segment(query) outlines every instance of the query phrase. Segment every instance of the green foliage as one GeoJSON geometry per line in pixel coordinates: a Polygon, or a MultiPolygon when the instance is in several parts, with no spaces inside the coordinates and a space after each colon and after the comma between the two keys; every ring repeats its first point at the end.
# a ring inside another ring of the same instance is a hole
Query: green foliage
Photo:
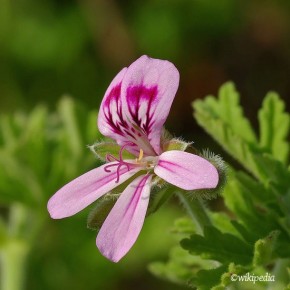
{"type": "Polygon", "coordinates": [[[258,114],[260,127],[260,145],[264,148],[278,160],[286,164],[289,153],[289,145],[286,141],[289,133],[290,119],[289,114],[285,113],[285,105],[283,101],[279,99],[279,96],[274,92],[269,92],[264,101],[261,109],[258,114]]]}
{"type": "Polygon", "coordinates": [[[244,242],[242,240],[231,234],[226,233],[222,233],[218,230],[216,228],[208,226],[204,228],[204,232],[203,236],[195,234],[191,235],[190,239],[183,239],[181,242],[181,246],[192,254],[194,255],[198,255],[205,259],[215,260],[223,263],[234,262],[244,264],[248,264],[251,260],[251,247],[244,242]]]}
{"type": "MultiPolygon", "coordinates": [[[[209,96],[202,100],[197,100],[192,104],[195,110],[194,115],[198,123],[234,158],[243,166],[245,170],[238,169],[229,165],[227,180],[222,196],[226,208],[225,212],[208,212],[211,224],[203,227],[203,233],[197,233],[194,226],[189,232],[184,231],[185,226],[181,223],[175,224],[175,233],[182,233],[181,247],[187,251],[190,256],[198,261],[207,261],[212,263],[210,268],[202,266],[197,270],[192,272],[188,279],[183,279],[184,284],[188,284],[200,290],[211,290],[227,289],[228,285],[234,289],[286,289],[290,278],[286,270],[290,263],[290,210],[289,203],[290,199],[289,142],[289,114],[284,111],[285,107],[283,102],[276,93],[268,93],[258,114],[260,130],[259,135],[255,133],[249,121],[245,116],[239,101],[239,95],[232,83],[227,83],[221,87],[217,98],[209,96]],[[254,284],[230,280],[233,274],[244,275],[249,272],[258,275],[264,275],[268,272],[276,277],[275,282],[258,282],[254,284]]],[[[184,268],[182,262],[171,254],[169,261],[152,270],[156,275],[173,280],[172,264],[176,272],[184,268]]],[[[185,254],[178,259],[189,259],[185,254]]]]}
{"type": "Polygon", "coordinates": [[[48,197],[59,187],[65,182],[82,173],[92,165],[94,160],[88,150],[84,150],[85,146],[90,142],[98,137],[95,121],[96,117],[96,112],[89,113],[81,106],[69,98],[63,98],[59,103],[57,109],[57,113],[49,113],[45,107],[41,106],[36,107],[29,115],[22,113],[16,113],[13,115],[2,115],[0,121],[0,138],[1,142],[0,147],[0,203],[5,204],[16,202],[16,201],[32,205],[46,203],[48,197]]]}
{"type": "Polygon", "coordinates": [[[273,258],[273,253],[275,250],[276,245],[279,233],[279,231],[273,231],[266,237],[262,239],[260,239],[255,243],[254,250],[253,265],[256,266],[266,265],[270,263],[273,258]]]}

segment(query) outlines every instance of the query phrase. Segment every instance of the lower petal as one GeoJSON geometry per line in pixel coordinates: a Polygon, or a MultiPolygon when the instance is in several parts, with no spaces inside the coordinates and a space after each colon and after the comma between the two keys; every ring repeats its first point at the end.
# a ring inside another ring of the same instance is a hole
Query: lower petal
{"type": "Polygon", "coordinates": [[[52,218],[59,219],[74,215],[75,214],[83,209],[100,197],[120,184],[128,179],[140,170],[139,168],[129,169],[126,167],[121,168],[119,172],[119,180],[116,184],[116,172],[106,172],[105,167],[111,164],[118,164],[115,162],[111,163],[107,163],[84,174],[75,179],[64,186],[53,195],[48,202],[48,210],[52,218]]]}
{"type": "Polygon", "coordinates": [[[97,241],[96,242],[99,249],[103,255],[112,261],[117,262],[128,252],[135,242],[140,232],[143,225],[149,201],[151,180],[151,175],[141,175],[130,184],[121,195],[103,224],[101,229],[97,237],[97,241]]]}
{"type": "Polygon", "coordinates": [[[176,186],[186,190],[207,189],[214,188],[217,186],[219,179],[218,171],[210,162],[200,156],[180,151],[173,150],[162,153],[159,157],[158,163],[154,169],[154,173],[166,181],[176,186]]]}

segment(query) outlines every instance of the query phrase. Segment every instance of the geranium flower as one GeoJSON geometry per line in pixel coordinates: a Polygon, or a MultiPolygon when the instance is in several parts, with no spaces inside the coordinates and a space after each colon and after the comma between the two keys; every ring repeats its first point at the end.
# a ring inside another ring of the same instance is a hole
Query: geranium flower
{"type": "Polygon", "coordinates": [[[120,151],[118,159],[111,154],[107,154],[107,163],[86,173],[67,184],[54,194],[48,202],[48,210],[52,218],[57,219],[72,216],[136,174],[136,179],[129,183],[116,202],[103,224],[98,234],[96,242],[97,246],[103,255],[114,262],[118,262],[129,250],[135,242],[143,225],[149,201],[152,182],[156,176],[173,185],[185,190],[208,189],[217,187],[219,178],[217,169],[208,161],[200,156],[177,150],[163,152],[163,144],[161,144],[161,137],[163,126],[168,115],[179,84],[179,73],[173,64],[164,60],[153,59],[146,56],[142,56],[128,67],[121,70],[112,82],[106,92],[99,111],[98,120],[99,131],[105,136],[112,138],[120,145],[120,151]],[[122,155],[123,149],[136,156],[136,159],[123,159],[122,155]]]}

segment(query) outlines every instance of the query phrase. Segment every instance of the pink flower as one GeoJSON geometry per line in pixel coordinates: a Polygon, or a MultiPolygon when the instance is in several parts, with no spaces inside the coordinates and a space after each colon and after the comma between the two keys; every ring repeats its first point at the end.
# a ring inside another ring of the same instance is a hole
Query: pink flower
{"type": "Polygon", "coordinates": [[[112,82],[106,92],[100,108],[98,119],[98,127],[102,134],[115,140],[120,146],[119,159],[107,154],[107,163],[84,174],[64,186],[52,196],[48,203],[48,210],[52,218],[59,219],[74,215],[114,188],[138,173],[137,177],[128,185],[115,204],[99,231],[96,242],[97,246],[103,255],[116,263],[128,252],[135,242],[143,225],[150,196],[150,188],[152,184],[152,180],[156,175],[171,184],[185,190],[192,190],[217,187],[219,178],[217,170],[211,163],[199,156],[185,152],[175,150],[163,152],[161,141],[161,133],[177,90],[179,82],[179,73],[173,64],[167,61],[150,58],[146,56],[142,56],[128,67],[121,70],[112,82]],[[121,152],[125,149],[135,155],[137,159],[123,160],[121,152]]]}

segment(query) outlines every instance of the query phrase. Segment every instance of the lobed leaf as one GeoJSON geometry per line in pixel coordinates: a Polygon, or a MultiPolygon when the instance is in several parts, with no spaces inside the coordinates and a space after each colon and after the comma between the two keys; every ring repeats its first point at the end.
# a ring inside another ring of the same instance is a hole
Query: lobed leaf
{"type": "Polygon", "coordinates": [[[205,259],[209,259],[218,261],[222,263],[227,263],[234,262],[242,264],[246,264],[250,263],[252,255],[252,248],[247,244],[237,237],[231,234],[226,233],[222,233],[214,227],[210,226],[206,226],[204,229],[204,236],[199,235],[195,234],[188,239],[183,239],[181,242],[181,246],[192,254],[199,255],[205,259]]]}
{"type": "Polygon", "coordinates": [[[262,107],[258,113],[260,129],[260,145],[264,148],[275,158],[285,164],[287,162],[289,154],[290,146],[289,142],[286,141],[289,136],[290,120],[290,115],[285,112],[285,106],[284,102],[280,99],[277,93],[273,92],[269,92],[265,98],[263,102],[262,107]]]}

